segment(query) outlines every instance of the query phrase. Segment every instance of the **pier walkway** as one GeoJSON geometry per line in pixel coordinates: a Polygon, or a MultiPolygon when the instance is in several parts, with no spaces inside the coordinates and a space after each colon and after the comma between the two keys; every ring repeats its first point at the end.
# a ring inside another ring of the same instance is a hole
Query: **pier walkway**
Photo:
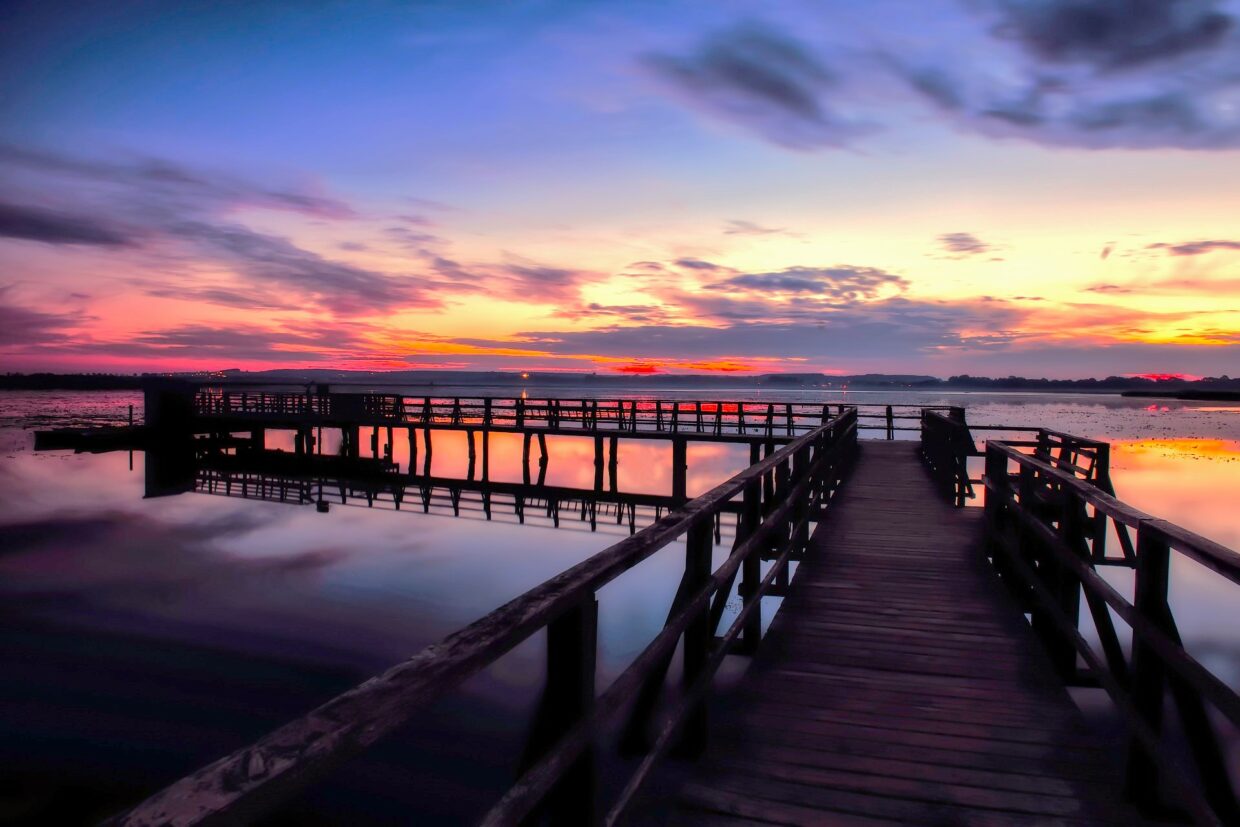
{"type": "MultiPolygon", "coordinates": [[[[863,424],[856,405],[780,409],[766,402],[755,429],[743,402],[466,401],[407,403],[406,398],[332,395],[197,398],[181,393],[147,398],[148,478],[161,451],[184,454],[189,467],[241,472],[324,466],[296,502],[323,502],[327,467],[341,496],[376,498],[373,467],[400,484],[416,476],[413,410],[427,450],[420,480],[430,492],[430,429],[476,429],[483,434],[482,475],[450,486],[489,494],[487,430],[516,429],[525,435],[524,482],[508,491],[522,503],[575,497],[583,520],[621,495],[603,481],[604,441],[635,435],[672,440],[672,490],[656,503],[652,522],[530,590],[388,670],[175,781],[107,823],[129,827],[253,823],[270,814],[298,824],[299,796],[532,637],[543,643],[544,678],[508,788],[479,817],[485,826],[602,824],[1063,825],[1166,823],[1240,824],[1235,746],[1240,727],[1240,694],[1184,645],[1169,600],[1172,577],[1188,565],[1223,589],[1240,585],[1240,553],[1117,500],[1109,471],[1109,444],[1043,428],[967,424],[964,409],[927,407],[918,413],[920,441],[897,441],[893,409],[883,412],[886,441],[858,440],[863,424]],[[600,669],[600,602],[612,599],[608,584],[661,552],[684,564],[662,628],[616,675],[600,669]],[[529,478],[530,438],[570,428],[595,440],[595,488],[559,492],[529,478]],[[696,498],[686,498],[684,445],[692,438],[750,442],[750,466],[696,498]],[[1105,737],[1088,728],[1067,687],[1105,690],[1117,728],[1105,737]],[[263,429],[289,425],[298,429],[295,453],[277,458],[263,446],[263,429]],[[411,430],[409,476],[395,469],[390,424],[411,430]],[[319,429],[341,429],[340,456],[323,457],[319,429]],[[715,675],[730,660],[737,683],[712,700],[715,675]],[[371,459],[361,457],[361,428],[370,428],[371,459]],[[783,599],[768,629],[766,598],[783,599]],[[1106,566],[1132,572],[1104,578],[1106,566]],[[979,448],[974,431],[991,435],[979,448]]],[[[237,479],[212,478],[228,494],[237,479]]]]}
{"type": "Polygon", "coordinates": [[[1020,612],[981,553],[982,509],[957,509],[936,494],[912,442],[863,441],[854,472],[816,533],[759,653],[740,686],[717,715],[712,744],[680,792],[675,824],[960,824],[1135,823],[1139,820],[1120,803],[1117,761],[1083,736],[1083,721],[1020,612]]]}

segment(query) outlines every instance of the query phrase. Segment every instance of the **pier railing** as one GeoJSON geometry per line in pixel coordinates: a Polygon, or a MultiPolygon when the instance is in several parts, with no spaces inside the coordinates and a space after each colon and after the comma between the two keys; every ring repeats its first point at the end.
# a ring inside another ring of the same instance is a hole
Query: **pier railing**
{"type": "Polygon", "coordinates": [[[1236,585],[1240,585],[1240,554],[1167,521],[1150,516],[1116,499],[1110,491],[1106,445],[1047,431],[1044,438],[1024,443],[991,442],[987,444],[985,466],[987,548],[996,568],[1023,602],[1059,673],[1069,683],[1100,686],[1110,694],[1130,733],[1127,786],[1131,797],[1156,815],[1162,804],[1160,793],[1170,792],[1200,824],[1240,824],[1240,810],[1216,723],[1240,730],[1240,696],[1185,649],[1167,597],[1175,557],[1188,559],[1236,585]],[[1131,602],[1096,571],[1099,565],[1124,565],[1136,570],[1131,602]],[[1192,766],[1178,760],[1170,739],[1174,729],[1164,721],[1169,692],[1192,766]],[[1096,630],[1100,651],[1083,635],[1079,625],[1082,594],[1096,630]],[[1116,619],[1130,629],[1130,655],[1116,630],[1116,619]],[[1086,664],[1087,673],[1078,673],[1077,656],[1086,664]]]}
{"type": "Polygon", "coordinates": [[[971,425],[967,423],[964,407],[924,408],[921,412],[921,455],[942,495],[960,508],[976,496],[975,487],[983,482],[982,477],[971,477],[969,459],[987,456],[985,451],[978,447],[974,432],[1030,433],[1032,438],[1021,440],[1004,440],[1004,444],[1016,448],[1032,449],[1033,455],[1078,478],[1092,483],[1107,493],[1114,493],[1110,477],[1108,443],[1079,437],[1050,429],[1002,425],[971,425]]]}
{"type": "Polygon", "coordinates": [[[362,393],[338,393],[324,394],[257,391],[221,391],[204,389],[195,394],[194,412],[201,417],[255,416],[260,417],[298,417],[416,427],[445,427],[512,430],[528,429],[608,431],[620,434],[672,433],[753,436],[786,439],[804,434],[836,415],[838,406],[809,403],[737,402],[669,399],[616,400],[596,399],[500,397],[444,397],[362,393]]]}
{"type": "Polygon", "coordinates": [[[583,431],[638,436],[677,434],[786,441],[814,429],[851,407],[857,410],[858,430],[880,432],[880,438],[895,439],[899,432],[917,432],[924,411],[950,411],[948,406],[894,405],[875,404],[656,399],[626,399],[426,396],[383,393],[317,393],[302,391],[239,390],[206,386],[195,393],[192,407],[198,417],[215,419],[302,420],[309,424],[343,423],[403,427],[495,430],[583,431]]]}
{"type": "Polygon", "coordinates": [[[270,812],[335,765],[359,753],[404,723],[409,717],[544,628],[547,632],[546,684],[523,757],[520,778],[487,815],[486,824],[517,824],[534,812],[562,824],[592,824],[600,810],[593,758],[606,724],[627,710],[623,747],[643,754],[634,772],[607,810],[604,822],[611,825],[626,811],[657,759],[674,749],[689,753],[702,749],[708,730],[704,696],[726,654],[753,651],[762,635],[761,597],[787,585],[789,563],[800,558],[807,546],[811,525],[829,505],[856,451],[856,410],[849,409],[651,525],[551,579],[412,658],[249,745],[172,784],[111,823],[129,825],[180,825],[245,822],[270,812]],[[662,631],[606,689],[596,694],[597,592],[612,579],[685,537],[685,570],[662,631]],[[711,571],[715,516],[739,497],[742,517],[734,544],[724,563],[711,571]],[[682,685],[667,709],[663,696],[670,664],[678,648],[683,658],[682,685]],[[726,630],[716,634],[738,577],[742,607],[726,630]]]}
{"type": "MultiPolygon", "coordinates": [[[[658,519],[684,502],[668,495],[553,485],[540,482],[515,482],[399,473],[394,464],[373,459],[373,471],[349,474],[345,469],[284,468],[261,457],[256,463],[243,456],[213,455],[200,459],[194,473],[193,489],[199,493],[296,505],[315,505],[323,512],[333,505],[352,505],[490,520],[510,516],[523,526],[527,521],[556,527],[579,527],[592,532],[612,526],[633,535],[639,526],[658,519]]],[[[739,515],[742,504],[733,501],[720,508],[715,521],[716,543],[728,527],[722,518],[724,514],[739,515]]],[[[274,457],[289,456],[280,452],[267,452],[274,457]]]]}

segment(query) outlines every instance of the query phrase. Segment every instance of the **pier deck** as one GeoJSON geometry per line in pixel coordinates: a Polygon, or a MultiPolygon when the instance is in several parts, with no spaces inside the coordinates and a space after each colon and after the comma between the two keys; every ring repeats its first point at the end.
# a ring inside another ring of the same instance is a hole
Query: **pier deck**
{"type": "MultiPolygon", "coordinates": [[[[962,409],[922,409],[919,443],[895,440],[895,414],[885,413],[887,441],[858,442],[859,414],[853,405],[802,413],[820,423],[798,436],[798,413],[766,405],[756,433],[740,402],[675,404],[639,403],[481,401],[481,410],[453,397],[446,415],[397,400],[242,396],[194,413],[184,404],[148,399],[166,407],[165,446],[212,470],[248,472],[256,461],[295,472],[308,462],[381,467],[398,484],[417,475],[413,438],[408,479],[395,469],[390,427],[381,453],[378,427],[371,432],[371,460],[361,458],[358,419],[341,419],[342,458],[323,460],[320,439],[299,428],[296,456],[267,457],[260,423],[246,441],[233,433],[250,415],[281,416],[288,410],[381,416],[408,428],[469,427],[483,433],[482,475],[450,483],[451,497],[476,484],[489,520],[488,429],[524,428],[523,478],[514,503],[572,495],[586,516],[619,494],[607,485],[603,428],[663,434],[673,445],[673,485],[667,512],[625,537],[388,670],[165,787],[108,823],[136,827],[254,822],[266,813],[296,817],[296,796],[532,637],[545,640],[545,677],[511,786],[491,805],[481,825],[551,824],[1040,825],[1137,824],[1142,816],[1217,826],[1240,824],[1228,738],[1240,728],[1240,696],[1185,648],[1168,601],[1173,554],[1240,586],[1240,554],[1114,498],[1107,443],[1050,430],[993,425],[978,429],[1018,434],[977,447],[962,409]],[[684,570],[660,632],[605,686],[598,686],[600,589],[670,546],[683,546],[684,570]],[[751,440],[750,466],[692,501],[685,496],[685,442],[709,436],[751,440]],[[564,426],[595,437],[594,489],[556,492],[544,484],[546,430],[564,426]],[[1114,737],[1089,731],[1065,686],[1095,686],[1105,690],[1125,729],[1114,737]],[[736,658],[753,659],[726,695],[709,700],[715,673],[736,658]],[[1113,566],[1131,569],[1131,600],[1098,571],[1113,566]],[[611,754],[630,757],[627,779],[600,774],[611,754]],[[736,523],[725,560],[715,559],[724,517],[736,523]],[[763,634],[763,597],[784,597],[767,633],[763,634]],[[530,484],[529,441],[540,439],[539,481],[530,484]],[[422,409],[417,427],[399,418],[422,409]],[[961,507],[983,495],[984,510],[961,507]],[[981,479],[970,462],[985,457],[981,479]]],[[[354,481],[340,477],[341,495],[378,497],[369,473],[354,481]]],[[[431,490],[429,433],[420,483],[431,490]]]]}
{"type": "Polygon", "coordinates": [[[677,824],[1035,824],[1135,823],[1137,819],[1120,800],[1114,757],[1083,735],[1082,719],[1023,617],[980,552],[982,509],[956,509],[936,494],[911,442],[864,442],[854,472],[811,540],[809,551],[753,665],[713,722],[712,743],[678,794],[677,824]]]}

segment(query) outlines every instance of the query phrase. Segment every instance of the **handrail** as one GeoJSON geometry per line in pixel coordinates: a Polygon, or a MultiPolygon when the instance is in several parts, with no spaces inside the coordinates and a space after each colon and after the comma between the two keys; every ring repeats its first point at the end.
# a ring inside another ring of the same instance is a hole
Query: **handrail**
{"type": "Polygon", "coordinates": [[[942,494],[957,507],[963,507],[968,499],[974,498],[973,481],[969,478],[967,462],[969,457],[977,454],[975,443],[965,419],[964,408],[953,408],[946,412],[930,408],[922,410],[921,418],[921,454],[942,494]]]}
{"type": "Polygon", "coordinates": [[[1181,553],[1240,586],[1240,554],[1172,523],[1153,517],[1120,501],[1100,483],[1109,482],[1106,444],[1058,434],[1051,435],[1071,450],[1093,451],[1091,477],[1082,479],[1077,462],[1062,463],[1050,452],[1024,453],[1017,446],[994,440],[986,445],[986,549],[996,569],[1027,608],[1059,674],[1068,682],[1078,682],[1077,655],[1090,666],[1090,677],[1110,694],[1130,730],[1127,789],[1136,802],[1153,813],[1160,807],[1160,780],[1166,783],[1201,824],[1240,824],[1240,809],[1218,736],[1207,710],[1207,703],[1236,727],[1240,727],[1240,696],[1185,650],[1168,599],[1171,552],[1181,553]],[[1164,697],[1170,689],[1194,766],[1185,769],[1165,746],[1164,697]],[[1128,565],[1136,570],[1131,602],[1095,570],[1106,564],[1128,565]],[[1099,654],[1078,629],[1081,595],[1086,601],[1103,652],[1099,654]],[[1132,654],[1127,657],[1115,628],[1114,617],[1132,629],[1132,654]],[[1120,558],[1106,554],[1111,529],[1120,547],[1120,558]]]}
{"type": "Polygon", "coordinates": [[[885,439],[894,439],[896,432],[912,432],[921,428],[897,423],[919,421],[926,410],[956,410],[948,406],[838,402],[791,402],[664,398],[645,399],[511,396],[475,397],[362,392],[356,393],[315,393],[307,391],[239,390],[207,385],[194,392],[194,411],[199,416],[309,417],[319,421],[353,421],[401,427],[586,429],[638,436],[668,433],[766,437],[780,442],[808,431],[850,408],[857,409],[858,429],[883,432],[885,439]]]}
{"type": "MultiPolygon", "coordinates": [[[[672,652],[683,638],[686,679],[694,698],[722,656],[711,648],[719,616],[740,570],[740,590],[746,609],[724,637],[752,651],[761,635],[760,598],[774,583],[787,581],[787,563],[805,551],[810,523],[828,503],[856,451],[856,410],[848,410],[638,532],[548,580],[424,651],[256,741],[176,782],[109,823],[128,825],[197,825],[251,820],[274,808],[341,761],[359,753],[403,723],[414,712],[487,666],[542,628],[548,628],[548,684],[530,742],[533,752],[525,780],[541,779],[533,790],[503,799],[525,813],[542,802],[576,823],[596,806],[581,728],[592,731],[600,715],[637,688],[660,687],[672,652]],[[686,570],[664,630],[596,702],[593,686],[598,588],[687,534],[686,570]],[[739,495],[744,498],[736,545],[723,566],[711,573],[711,532],[715,515],[739,495]],[[773,553],[777,563],[761,578],[760,557],[773,553]]],[[[690,749],[704,738],[705,709],[700,702],[682,702],[672,720],[683,732],[680,742],[690,749]]],[[[665,727],[651,753],[656,756],[671,743],[665,727]]],[[[650,719],[636,719],[633,729],[639,732],[650,719]]]]}

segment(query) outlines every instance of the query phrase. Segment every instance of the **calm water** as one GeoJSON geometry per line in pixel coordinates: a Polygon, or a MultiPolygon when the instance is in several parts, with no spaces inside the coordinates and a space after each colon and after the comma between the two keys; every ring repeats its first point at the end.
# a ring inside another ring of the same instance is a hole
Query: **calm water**
{"type": "MultiPolygon", "coordinates": [[[[605,518],[595,534],[573,513],[555,530],[543,519],[521,527],[510,514],[487,520],[352,505],[321,514],[309,507],[195,493],[147,499],[141,454],[33,453],[31,428],[125,420],[130,403],[141,418],[141,397],[126,393],[0,393],[0,639],[0,823],[85,823],[116,810],[417,651],[628,533],[605,518]]],[[[336,823],[359,818],[377,823],[460,823],[475,819],[511,779],[541,679],[542,643],[535,638],[371,753],[340,771],[292,820],[336,823]]],[[[859,393],[842,400],[861,403],[964,404],[971,422],[1049,427],[1113,442],[1113,479],[1120,499],[1240,549],[1240,406],[1159,402],[1089,395],[859,393]]],[[[660,628],[684,562],[675,546],[626,574],[600,593],[601,685],[625,666],[660,628]]],[[[1182,632],[1193,651],[1234,686],[1240,685],[1240,633],[1235,622],[1236,595],[1224,580],[1179,560],[1172,595],[1182,632]]],[[[619,453],[620,490],[670,493],[670,447],[624,440],[619,453]]],[[[589,488],[594,476],[592,442],[581,438],[551,438],[547,483],[589,488]]],[[[689,495],[706,490],[747,464],[745,448],[700,444],[689,449],[689,495]]],[[[463,476],[467,463],[464,435],[437,434],[434,474],[463,476]]],[[[491,478],[520,481],[520,438],[492,436],[491,478]]],[[[740,391],[702,396],[769,401],[841,401],[840,395],[740,391]]],[[[394,457],[405,464],[409,446],[398,437],[394,457]]],[[[292,436],[269,434],[268,447],[279,447],[292,436]]]]}

